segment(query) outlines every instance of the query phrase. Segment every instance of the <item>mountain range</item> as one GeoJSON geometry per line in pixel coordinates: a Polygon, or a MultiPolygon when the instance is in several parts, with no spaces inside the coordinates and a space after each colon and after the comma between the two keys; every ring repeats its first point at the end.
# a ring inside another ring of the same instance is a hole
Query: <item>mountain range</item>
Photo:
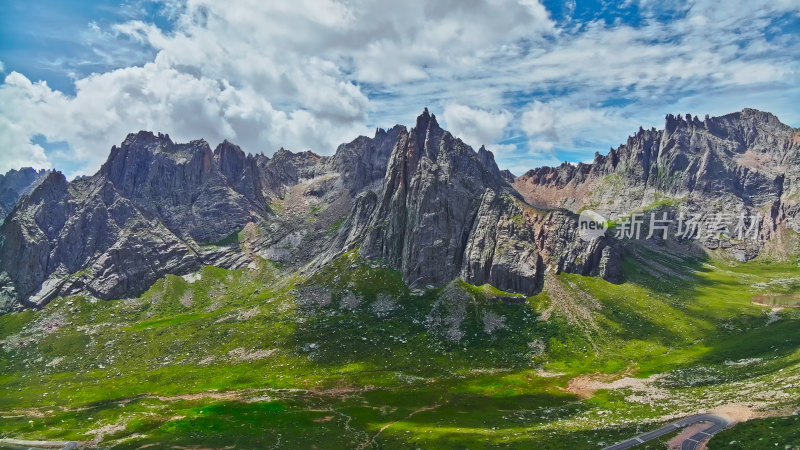
{"type": "Polygon", "coordinates": [[[764,217],[754,230],[757,240],[714,235],[675,241],[653,238],[634,245],[663,246],[688,254],[713,251],[745,262],[766,253],[779,258],[800,253],[792,231],[800,231],[800,131],[781,123],[773,114],[750,109],[714,118],[668,115],[663,129],[640,130],[606,155],[596,154],[593,162],[537,168],[517,177],[499,169],[491,152],[482,147],[477,151],[439,126],[435,116],[425,109],[411,129],[399,125],[339,146],[332,157],[280,149],[271,157],[249,154],[227,140],[212,149],[205,140],[176,143],[167,135],[143,131],[130,135],[112,150],[98,173],[69,182],[61,172],[26,169],[0,177],[0,211],[5,215],[0,232],[0,312],[41,307],[56,297],[83,294],[106,300],[139,295],[165,274],[185,275],[208,265],[234,269],[252,266],[261,258],[279,263],[288,271],[314,274],[348,252],[357,252],[368,261],[399,272],[410,287],[440,287],[458,278],[475,285],[490,284],[502,290],[530,295],[540,291],[549,275],[563,272],[601,277],[616,283],[622,279],[621,256],[635,244],[610,232],[590,239],[579,237],[579,214],[590,209],[615,224],[637,213],[654,212],[673,218],[683,215],[733,214],[764,217]]]}

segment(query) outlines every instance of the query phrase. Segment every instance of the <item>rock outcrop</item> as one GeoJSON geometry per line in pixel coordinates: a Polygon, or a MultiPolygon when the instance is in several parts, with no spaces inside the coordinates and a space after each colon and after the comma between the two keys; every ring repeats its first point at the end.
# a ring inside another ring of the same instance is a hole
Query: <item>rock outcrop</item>
{"type": "Polygon", "coordinates": [[[667,115],[664,130],[640,130],[623,145],[604,155],[596,154],[592,164],[564,164],[558,167],[545,167],[532,170],[514,180],[514,186],[531,204],[541,207],[561,207],[576,211],[589,208],[614,221],[633,213],[655,209],[669,210],[673,218],[683,213],[686,217],[702,214],[706,217],[726,215],[754,217],[758,213],[763,219],[759,241],[738,242],[734,240],[700,239],[707,248],[728,247],[737,258],[745,260],[758,255],[765,242],[782,229],[800,230],[800,226],[795,219],[798,208],[800,172],[800,131],[783,124],[772,114],[751,109],[746,109],[740,112],[702,120],[697,117],[667,115]]]}
{"type": "MultiPolygon", "coordinates": [[[[289,270],[315,270],[354,248],[366,258],[398,270],[412,287],[443,286],[458,278],[474,284],[488,283],[504,290],[528,294],[540,290],[548,273],[566,272],[597,276],[613,281],[621,280],[620,243],[609,236],[588,237],[579,233],[577,212],[589,207],[612,219],[655,208],[668,208],[672,213],[761,212],[766,219],[759,231],[766,239],[799,228],[797,217],[800,182],[800,132],[780,123],[772,114],[748,110],[718,118],[668,117],[664,130],[639,130],[627,143],[604,156],[597,154],[593,163],[535,169],[516,179],[509,171],[500,171],[491,152],[482,147],[477,151],[443,129],[426,109],[411,129],[398,125],[340,146],[332,157],[280,149],[273,156],[249,155],[227,140],[213,149],[202,139],[180,145],[165,135],[141,132],[128,136],[95,175],[68,182],[61,173],[36,173],[44,179],[34,188],[13,189],[19,199],[0,229],[0,311],[41,306],[56,296],[83,293],[106,299],[138,294],[166,274],[187,274],[206,264],[232,268],[247,266],[260,257],[280,262],[289,270]]],[[[741,259],[749,259],[766,248],[762,241],[724,243],[719,239],[702,243],[728,249],[741,259]]]]}
{"type": "Polygon", "coordinates": [[[366,188],[378,188],[385,175],[389,158],[400,134],[405,132],[405,126],[397,125],[387,131],[379,128],[372,139],[362,135],[349,143],[340,145],[329,164],[332,170],[341,174],[342,181],[351,194],[356,194],[366,188]]]}
{"type": "MultiPolygon", "coordinates": [[[[43,180],[14,210],[0,230],[0,311],[41,306],[57,296],[84,293],[101,298],[115,298],[137,294],[166,274],[187,274],[207,264],[231,268],[246,266],[256,257],[272,259],[297,268],[326,250],[335,237],[336,225],[350,210],[353,196],[383,180],[393,144],[404,127],[398,126],[387,131],[379,129],[373,138],[363,136],[341,146],[332,158],[305,152],[295,153],[281,148],[270,158],[263,155],[249,155],[227,140],[213,149],[203,140],[175,144],[168,136],[144,131],[128,135],[121,145],[112,147],[109,157],[97,174],[68,183],[61,173],[41,173],[43,180]]],[[[12,200],[28,191],[20,187],[27,184],[14,181],[12,200]]]]}
{"type": "Polygon", "coordinates": [[[112,148],[109,158],[96,175],[68,183],[62,174],[53,172],[29,196],[24,198],[2,226],[0,252],[0,306],[4,309],[43,305],[56,296],[84,292],[102,298],[115,298],[138,293],[146,289],[157,279],[169,273],[182,274],[198,270],[204,263],[238,268],[250,261],[238,246],[217,244],[252,223],[263,223],[273,215],[268,200],[284,188],[286,182],[295,183],[305,169],[304,161],[315,157],[284,152],[271,159],[261,155],[247,155],[237,146],[224,141],[213,152],[204,140],[177,145],[166,135],[140,132],[128,136],[120,146],[112,148]]]}
{"type": "MultiPolygon", "coordinates": [[[[390,158],[380,192],[362,194],[357,201],[333,249],[341,251],[357,247],[366,259],[378,259],[401,272],[406,282],[413,286],[441,286],[459,277],[476,284],[490,283],[501,289],[531,294],[540,289],[546,268],[599,275],[598,268],[608,241],[603,237],[589,244],[577,238],[577,218],[568,211],[538,211],[530,208],[505,180],[494,162],[493,156],[484,147],[478,152],[440,128],[435,118],[426,109],[410,131],[401,130],[390,158]]],[[[606,251],[606,260],[611,267],[618,262],[618,254],[606,251]]]]}
{"type": "Polygon", "coordinates": [[[14,207],[22,196],[30,194],[47,176],[50,171],[44,170],[37,171],[31,168],[23,168],[19,170],[11,170],[4,175],[0,174],[0,224],[14,207]]]}

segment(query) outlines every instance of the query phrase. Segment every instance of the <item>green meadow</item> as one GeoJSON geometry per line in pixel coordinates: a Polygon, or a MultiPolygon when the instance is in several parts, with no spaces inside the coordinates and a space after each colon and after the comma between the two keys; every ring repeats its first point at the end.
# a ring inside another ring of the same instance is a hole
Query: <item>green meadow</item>
{"type": "Polygon", "coordinates": [[[265,260],[257,270],[226,270],[206,266],[195,278],[167,276],[138,298],[105,301],[84,297],[58,298],[41,310],[0,315],[0,438],[79,441],[114,448],[170,447],[299,448],[598,448],[665,424],[677,417],[737,404],[774,417],[742,423],[712,439],[710,449],[736,440],[743,448],[772,448],[798,440],[791,412],[800,409],[800,310],[754,304],[755,296],[793,296],[800,291],[800,270],[796,264],[759,261],[742,264],[712,260],[687,259],[641,248],[626,253],[622,284],[569,274],[551,275],[540,294],[526,298],[458,281],[439,289],[409,290],[398,273],[349,253],[310,278],[289,272],[265,260]],[[576,380],[589,380],[587,389],[575,389],[576,380]]]}

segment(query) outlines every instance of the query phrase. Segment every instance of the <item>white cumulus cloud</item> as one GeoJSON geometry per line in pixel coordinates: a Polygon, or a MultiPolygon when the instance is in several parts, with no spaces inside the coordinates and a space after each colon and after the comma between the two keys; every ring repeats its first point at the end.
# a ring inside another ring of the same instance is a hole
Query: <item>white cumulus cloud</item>
{"type": "Polygon", "coordinates": [[[375,0],[306,0],[280,1],[164,0],[172,22],[169,30],[137,19],[110,25],[89,24],[87,36],[103,63],[114,67],[76,78],[74,92],[68,95],[0,63],[0,70],[9,72],[0,88],[0,172],[23,165],[61,167],[66,161],[80,173],[93,173],[106,157],[110,146],[121,141],[127,133],[144,129],[169,133],[176,141],[205,138],[213,144],[227,138],[251,152],[271,153],[279,147],[329,154],[340,144],[375,127],[411,122],[425,105],[441,115],[452,132],[474,146],[486,145],[501,156],[498,161],[520,173],[523,164],[586,159],[621,142],[640,125],[659,127],[665,113],[726,112],[752,106],[771,110],[795,126],[800,118],[796,105],[800,75],[800,37],[784,28],[800,14],[800,4],[790,0],[733,0],[723,5],[713,0],[662,2],[638,0],[638,20],[579,19],[581,5],[570,1],[565,18],[555,21],[539,0],[453,0],[390,2],[375,0]],[[147,55],[143,64],[124,65],[131,52],[116,44],[119,36],[136,43],[135,54],[147,55]],[[67,149],[51,150],[42,141],[65,143],[67,149]]]}
{"type": "Polygon", "coordinates": [[[596,109],[585,107],[579,107],[559,102],[545,103],[535,100],[522,114],[520,128],[526,135],[529,141],[529,153],[536,155],[552,155],[554,148],[574,148],[583,142],[597,140],[601,141],[615,139],[622,141],[628,132],[635,130],[634,123],[631,119],[622,117],[617,110],[609,109],[596,109]]]}
{"type": "Polygon", "coordinates": [[[502,139],[506,128],[514,116],[508,111],[493,112],[454,103],[445,106],[442,116],[449,131],[477,149],[482,145],[486,145],[491,150],[508,151],[510,147],[496,144],[502,139]]]}

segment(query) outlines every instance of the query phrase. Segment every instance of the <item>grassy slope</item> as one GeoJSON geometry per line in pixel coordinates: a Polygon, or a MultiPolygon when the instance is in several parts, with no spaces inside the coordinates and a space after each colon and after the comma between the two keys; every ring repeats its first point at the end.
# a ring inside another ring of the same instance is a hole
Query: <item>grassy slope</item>
{"type": "Polygon", "coordinates": [[[796,416],[760,419],[750,421],[721,432],[710,441],[708,447],[710,449],[726,448],[741,449],[766,448],[777,448],[781,449],[790,448],[800,448],[800,416],[796,416]]]}
{"type": "Polygon", "coordinates": [[[103,302],[80,298],[58,299],[42,311],[0,315],[0,437],[90,440],[99,429],[104,443],[133,448],[153,442],[187,445],[203,443],[209,446],[351,448],[371,444],[380,448],[520,445],[533,443],[542,448],[594,448],[652,428],[672,414],[686,414],[720,404],[745,401],[798,408],[800,387],[786,387],[785,379],[800,376],[800,316],[795,309],[781,312],[781,320],[766,326],[765,308],[750,305],[751,296],[766,292],[796,292],[797,266],[762,262],[736,266],[672,260],[654,253],[641,260],[626,259],[626,282],[617,286],[598,279],[562,274],[557,277],[558,286],[577,304],[596,304],[590,320],[570,320],[557,306],[549,321],[538,320],[542,312],[555,303],[547,291],[520,304],[491,300],[507,294],[461,284],[470,297],[465,309],[462,340],[455,344],[425,325],[443,290],[409,291],[396,272],[364,265],[350,254],[310,280],[284,275],[268,262],[259,271],[228,271],[207,266],[194,284],[170,275],[138,299],[103,302]],[[642,376],[666,373],[658,386],[664,396],[657,402],[637,402],[629,389],[604,390],[585,401],[563,390],[569,379],[583,373],[624,371],[642,376]],[[297,289],[309,284],[323,286],[333,294],[330,306],[306,305],[296,300],[297,289]],[[387,294],[398,306],[385,317],[376,316],[374,304],[387,294]],[[358,294],[362,303],[351,312],[338,304],[347,290],[358,294]],[[484,329],[487,314],[505,318],[505,329],[487,333],[484,329]],[[685,277],[687,281],[666,281],[665,271],[685,277]],[[769,399],[745,394],[749,390],[771,392],[769,399]]]}

